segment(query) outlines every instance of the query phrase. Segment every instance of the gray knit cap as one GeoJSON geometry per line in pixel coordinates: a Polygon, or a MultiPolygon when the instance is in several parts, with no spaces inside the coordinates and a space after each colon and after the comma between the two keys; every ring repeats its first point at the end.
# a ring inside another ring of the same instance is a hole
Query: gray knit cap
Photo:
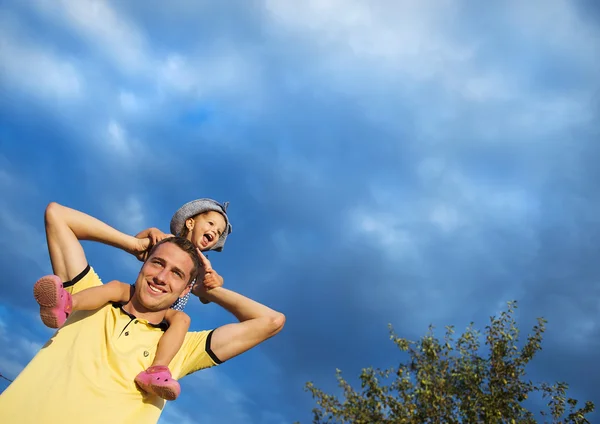
{"type": "Polygon", "coordinates": [[[202,198],[187,203],[177,210],[171,219],[170,230],[172,234],[177,235],[180,233],[187,219],[195,216],[201,213],[212,211],[218,212],[225,218],[226,228],[219,238],[216,244],[210,249],[220,252],[223,248],[227,237],[232,231],[232,227],[230,223],[226,212],[229,202],[226,202],[222,205],[214,200],[206,198],[202,198]]]}

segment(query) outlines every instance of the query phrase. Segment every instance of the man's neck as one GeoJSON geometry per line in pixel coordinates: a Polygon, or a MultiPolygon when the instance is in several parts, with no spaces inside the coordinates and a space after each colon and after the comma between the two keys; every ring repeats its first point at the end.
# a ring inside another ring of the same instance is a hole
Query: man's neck
{"type": "Polygon", "coordinates": [[[153,324],[157,324],[161,323],[164,319],[166,315],[166,310],[153,312],[149,311],[142,307],[137,306],[132,298],[130,301],[123,305],[123,310],[136,317],[137,318],[145,320],[153,324]]]}

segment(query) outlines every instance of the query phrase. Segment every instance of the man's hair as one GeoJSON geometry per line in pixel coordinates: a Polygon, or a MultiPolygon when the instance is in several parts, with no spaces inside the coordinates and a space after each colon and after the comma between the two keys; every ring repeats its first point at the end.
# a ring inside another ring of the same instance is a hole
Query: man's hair
{"type": "Polygon", "coordinates": [[[147,258],[149,259],[160,245],[167,243],[172,243],[180,248],[189,255],[192,260],[193,264],[193,268],[188,283],[192,283],[192,282],[197,276],[200,271],[203,270],[203,265],[199,258],[196,248],[193,243],[186,239],[179,236],[174,236],[172,237],[168,237],[162,240],[155,244],[149,253],[147,258]]]}

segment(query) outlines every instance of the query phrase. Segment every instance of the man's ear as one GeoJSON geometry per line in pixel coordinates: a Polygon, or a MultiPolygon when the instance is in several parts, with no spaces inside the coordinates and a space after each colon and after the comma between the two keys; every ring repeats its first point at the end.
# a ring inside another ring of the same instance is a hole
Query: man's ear
{"type": "Polygon", "coordinates": [[[188,284],[184,290],[180,295],[179,298],[183,298],[184,297],[189,293],[193,286],[195,282],[195,279],[192,283],[188,284]]]}
{"type": "Polygon", "coordinates": [[[194,227],[195,223],[195,222],[194,218],[188,218],[185,223],[185,224],[189,231],[192,231],[194,227]]]}

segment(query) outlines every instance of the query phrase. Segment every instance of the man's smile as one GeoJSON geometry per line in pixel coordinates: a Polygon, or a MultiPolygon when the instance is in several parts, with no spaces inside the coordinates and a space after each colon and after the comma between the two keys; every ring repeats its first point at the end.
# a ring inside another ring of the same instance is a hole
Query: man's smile
{"type": "Polygon", "coordinates": [[[154,283],[148,282],[147,283],[149,291],[151,294],[163,294],[167,292],[162,286],[155,285],[154,283]]]}

